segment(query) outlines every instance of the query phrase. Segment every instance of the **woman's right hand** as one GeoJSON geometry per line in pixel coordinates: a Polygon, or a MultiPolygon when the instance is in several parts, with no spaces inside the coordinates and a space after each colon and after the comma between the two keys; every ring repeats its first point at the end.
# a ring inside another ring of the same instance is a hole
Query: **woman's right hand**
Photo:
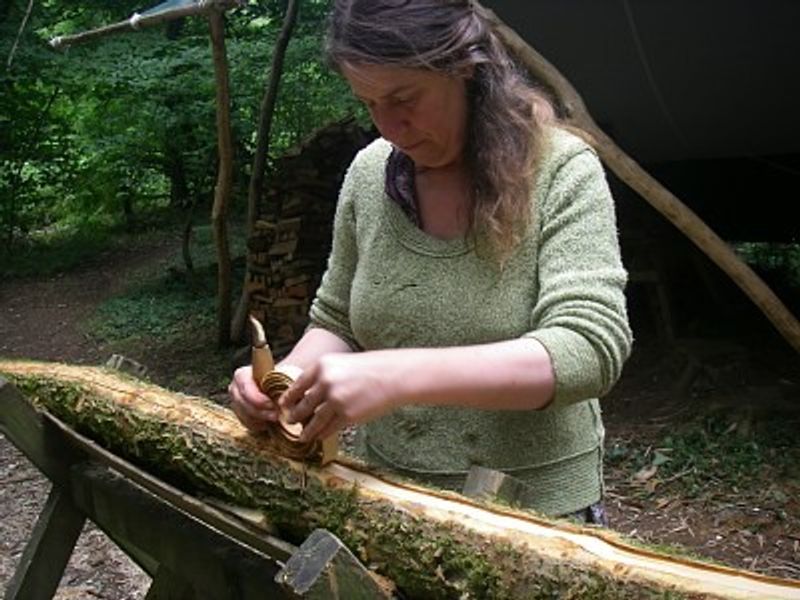
{"type": "Polygon", "coordinates": [[[248,365],[237,369],[229,386],[228,391],[232,410],[247,429],[255,433],[264,431],[270,422],[276,422],[279,417],[279,411],[275,403],[267,396],[260,391],[253,377],[252,366],[248,365]]]}

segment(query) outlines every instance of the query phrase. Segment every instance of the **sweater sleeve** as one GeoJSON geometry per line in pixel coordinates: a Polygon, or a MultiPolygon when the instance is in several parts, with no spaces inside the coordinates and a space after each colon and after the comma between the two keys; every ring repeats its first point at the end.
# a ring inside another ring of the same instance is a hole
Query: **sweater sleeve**
{"type": "Polygon", "coordinates": [[[355,177],[355,160],[347,173],[341,188],[334,219],[332,246],[326,269],[310,309],[310,327],[318,327],[328,330],[342,339],[355,350],[359,349],[350,325],[350,293],[358,257],[358,251],[356,239],[355,200],[355,186],[353,181],[355,177]]]}
{"type": "Polygon", "coordinates": [[[624,363],[630,352],[632,336],[627,317],[624,292],[627,276],[621,261],[613,202],[600,161],[590,148],[586,147],[567,158],[557,169],[545,194],[540,196],[539,223],[539,296],[532,312],[532,330],[523,336],[537,339],[547,350],[551,358],[556,380],[555,396],[551,406],[555,407],[601,396],[608,392],[619,377],[624,363]]]}

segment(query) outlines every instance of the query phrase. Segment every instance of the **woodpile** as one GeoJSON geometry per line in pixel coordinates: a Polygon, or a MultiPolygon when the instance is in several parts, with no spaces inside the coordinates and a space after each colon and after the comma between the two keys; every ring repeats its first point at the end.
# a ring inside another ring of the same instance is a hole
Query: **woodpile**
{"type": "Polygon", "coordinates": [[[253,236],[248,240],[248,268],[247,283],[250,299],[249,312],[263,323],[272,349],[277,357],[285,356],[306,328],[309,307],[324,270],[331,243],[332,222],[339,190],[345,171],[358,150],[369,141],[369,136],[352,118],[328,126],[316,132],[277,161],[274,182],[261,207],[253,236]]]}

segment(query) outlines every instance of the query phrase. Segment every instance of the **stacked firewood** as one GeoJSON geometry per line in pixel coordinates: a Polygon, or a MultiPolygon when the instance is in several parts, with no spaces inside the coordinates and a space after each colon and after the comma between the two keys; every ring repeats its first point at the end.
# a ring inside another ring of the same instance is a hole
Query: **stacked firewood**
{"type": "Polygon", "coordinates": [[[314,133],[276,162],[271,186],[261,206],[253,235],[248,241],[248,270],[247,283],[250,294],[250,312],[264,324],[270,346],[277,357],[283,356],[301,336],[307,324],[309,307],[324,270],[331,243],[332,224],[339,188],[347,167],[358,150],[371,138],[352,118],[328,126],[314,133]]]}

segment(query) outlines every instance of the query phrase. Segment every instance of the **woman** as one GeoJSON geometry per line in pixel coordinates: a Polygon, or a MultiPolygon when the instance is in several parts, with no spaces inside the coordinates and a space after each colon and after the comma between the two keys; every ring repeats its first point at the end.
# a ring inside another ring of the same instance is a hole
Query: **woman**
{"type": "MultiPolygon", "coordinates": [[[[323,438],[350,424],[362,423],[368,460],[432,484],[459,490],[472,464],[502,470],[528,484],[524,504],[550,516],[579,514],[595,522],[602,493],[602,446],[604,434],[598,400],[617,380],[631,343],[623,292],[626,276],[620,260],[612,201],[598,158],[585,143],[557,127],[547,101],[516,71],[481,8],[466,0],[336,0],[328,35],[327,55],[366,106],[382,137],[357,155],[345,178],[335,216],[333,245],[328,266],[310,312],[311,326],[283,362],[303,371],[279,402],[295,421],[305,423],[304,439],[323,438]]],[[[230,386],[231,404],[244,425],[256,432],[277,417],[277,407],[256,389],[249,366],[238,370],[230,386]]]]}

